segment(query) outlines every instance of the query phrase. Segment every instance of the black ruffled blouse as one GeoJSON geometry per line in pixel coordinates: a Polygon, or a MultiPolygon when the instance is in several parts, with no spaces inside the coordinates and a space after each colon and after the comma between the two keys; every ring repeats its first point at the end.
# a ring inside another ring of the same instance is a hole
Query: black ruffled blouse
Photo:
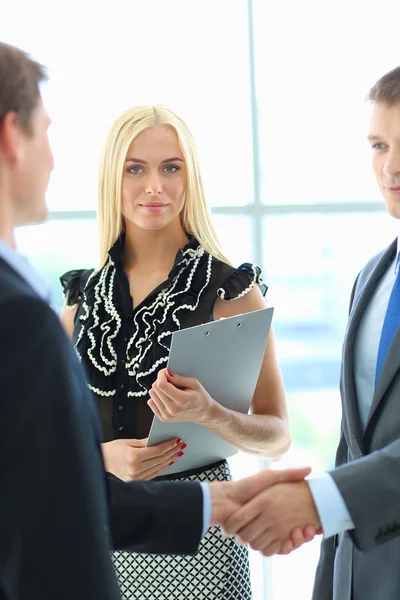
{"type": "Polygon", "coordinates": [[[246,263],[237,269],[214,258],[206,252],[196,239],[192,238],[186,246],[178,252],[168,279],[151,292],[138,306],[133,307],[128,281],[121,262],[124,239],[123,235],[110,250],[108,262],[101,270],[75,270],[67,272],[60,278],[68,306],[79,304],[75,319],[73,342],[86,373],[89,388],[94,392],[98,404],[105,442],[119,438],[147,438],[153,417],[153,413],[147,404],[149,390],[156,379],[158,371],[167,364],[172,333],[177,330],[201,324],[212,320],[213,307],[218,296],[226,300],[234,300],[245,295],[258,283],[264,295],[268,287],[260,281],[261,271],[259,267],[246,263]]]}

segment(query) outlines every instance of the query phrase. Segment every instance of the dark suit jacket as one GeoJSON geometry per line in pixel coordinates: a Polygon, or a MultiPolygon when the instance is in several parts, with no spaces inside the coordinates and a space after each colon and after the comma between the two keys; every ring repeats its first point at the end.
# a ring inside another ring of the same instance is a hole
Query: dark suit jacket
{"type": "Polygon", "coordinates": [[[322,542],[321,558],[317,570],[313,600],[398,600],[400,596],[400,329],[396,334],[387,355],[373,398],[365,430],[362,428],[355,391],[353,366],[355,336],[360,322],[381,278],[395,258],[397,240],[388,249],[370,260],[360,274],[354,287],[349,320],[344,342],[341,381],[341,392],[343,408],[341,438],[336,458],[336,468],[331,474],[344,499],[356,528],[322,542]]]}
{"type": "Polygon", "coordinates": [[[120,596],[109,554],[111,543],[116,549],[129,548],[138,552],[194,554],[201,536],[202,518],[202,491],[197,483],[154,483],[134,482],[127,484],[110,475],[106,479],[99,444],[99,429],[95,407],[85,382],[77,357],[54,312],[9,265],[0,258],[0,472],[1,482],[0,505],[0,599],[15,600],[93,600],[114,600],[120,596]]]}

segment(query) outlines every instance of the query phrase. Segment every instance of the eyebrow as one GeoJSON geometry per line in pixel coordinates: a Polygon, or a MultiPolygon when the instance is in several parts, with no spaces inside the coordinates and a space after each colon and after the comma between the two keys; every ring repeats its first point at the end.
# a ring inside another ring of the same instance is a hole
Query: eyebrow
{"type": "Polygon", "coordinates": [[[371,134],[367,136],[367,140],[370,141],[376,141],[381,139],[381,137],[376,135],[371,134]]]}
{"type": "MultiPolygon", "coordinates": [[[[169,158],[162,161],[161,164],[163,164],[171,162],[179,161],[183,163],[185,161],[184,160],[178,157],[171,157],[173,158],[169,158]]],[[[142,164],[148,164],[146,161],[132,157],[128,158],[127,158],[125,162],[132,162],[142,164]]]]}

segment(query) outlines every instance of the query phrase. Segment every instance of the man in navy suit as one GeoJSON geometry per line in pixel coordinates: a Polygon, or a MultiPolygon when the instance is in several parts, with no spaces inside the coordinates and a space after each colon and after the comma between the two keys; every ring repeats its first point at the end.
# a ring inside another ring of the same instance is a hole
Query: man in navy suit
{"type": "Polygon", "coordinates": [[[96,412],[75,353],[56,316],[49,306],[46,285],[37,272],[15,251],[14,227],[41,222],[47,217],[45,194],[53,166],[53,158],[47,134],[50,120],[41,101],[39,84],[46,79],[43,68],[19,49],[0,43],[0,470],[1,484],[0,509],[0,599],[15,600],[51,599],[64,600],[113,600],[120,597],[109,553],[111,547],[131,549],[138,552],[193,554],[208,524],[222,524],[230,514],[262,489],[279,480],[303,478],[307,470],[288,472],[267,472],[247,480],[209,484],[124,482],[105,473],[99,444],[100,438],[96,412]]]}

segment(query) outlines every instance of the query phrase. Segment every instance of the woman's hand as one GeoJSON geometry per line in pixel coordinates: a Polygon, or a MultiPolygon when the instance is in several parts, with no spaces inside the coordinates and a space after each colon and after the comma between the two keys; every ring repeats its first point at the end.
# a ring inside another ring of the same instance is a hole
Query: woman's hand
{"type": "Polygon", "coordinates": [[[124,481],[139,480],[150,480],[157,476],[168,466],[174,463],[174,461],[184,454],[183,450],[187,446],[179,439],[174,439],[155,446],[146,447],[147,438],[143,439],[120,439],[101,444],[106,471],[112,473],[117,477],[124,481]]]}
{"type": "Polygon", "coordinates": [[[165,369],[159,371],[157,379],[149,392],[150,397],[148,404],[155,415],[163,422],[180,422],[184,421],[205,424],[211,420],[213,409],[217,404],[197,379],[179,376],[165,369]]]}

